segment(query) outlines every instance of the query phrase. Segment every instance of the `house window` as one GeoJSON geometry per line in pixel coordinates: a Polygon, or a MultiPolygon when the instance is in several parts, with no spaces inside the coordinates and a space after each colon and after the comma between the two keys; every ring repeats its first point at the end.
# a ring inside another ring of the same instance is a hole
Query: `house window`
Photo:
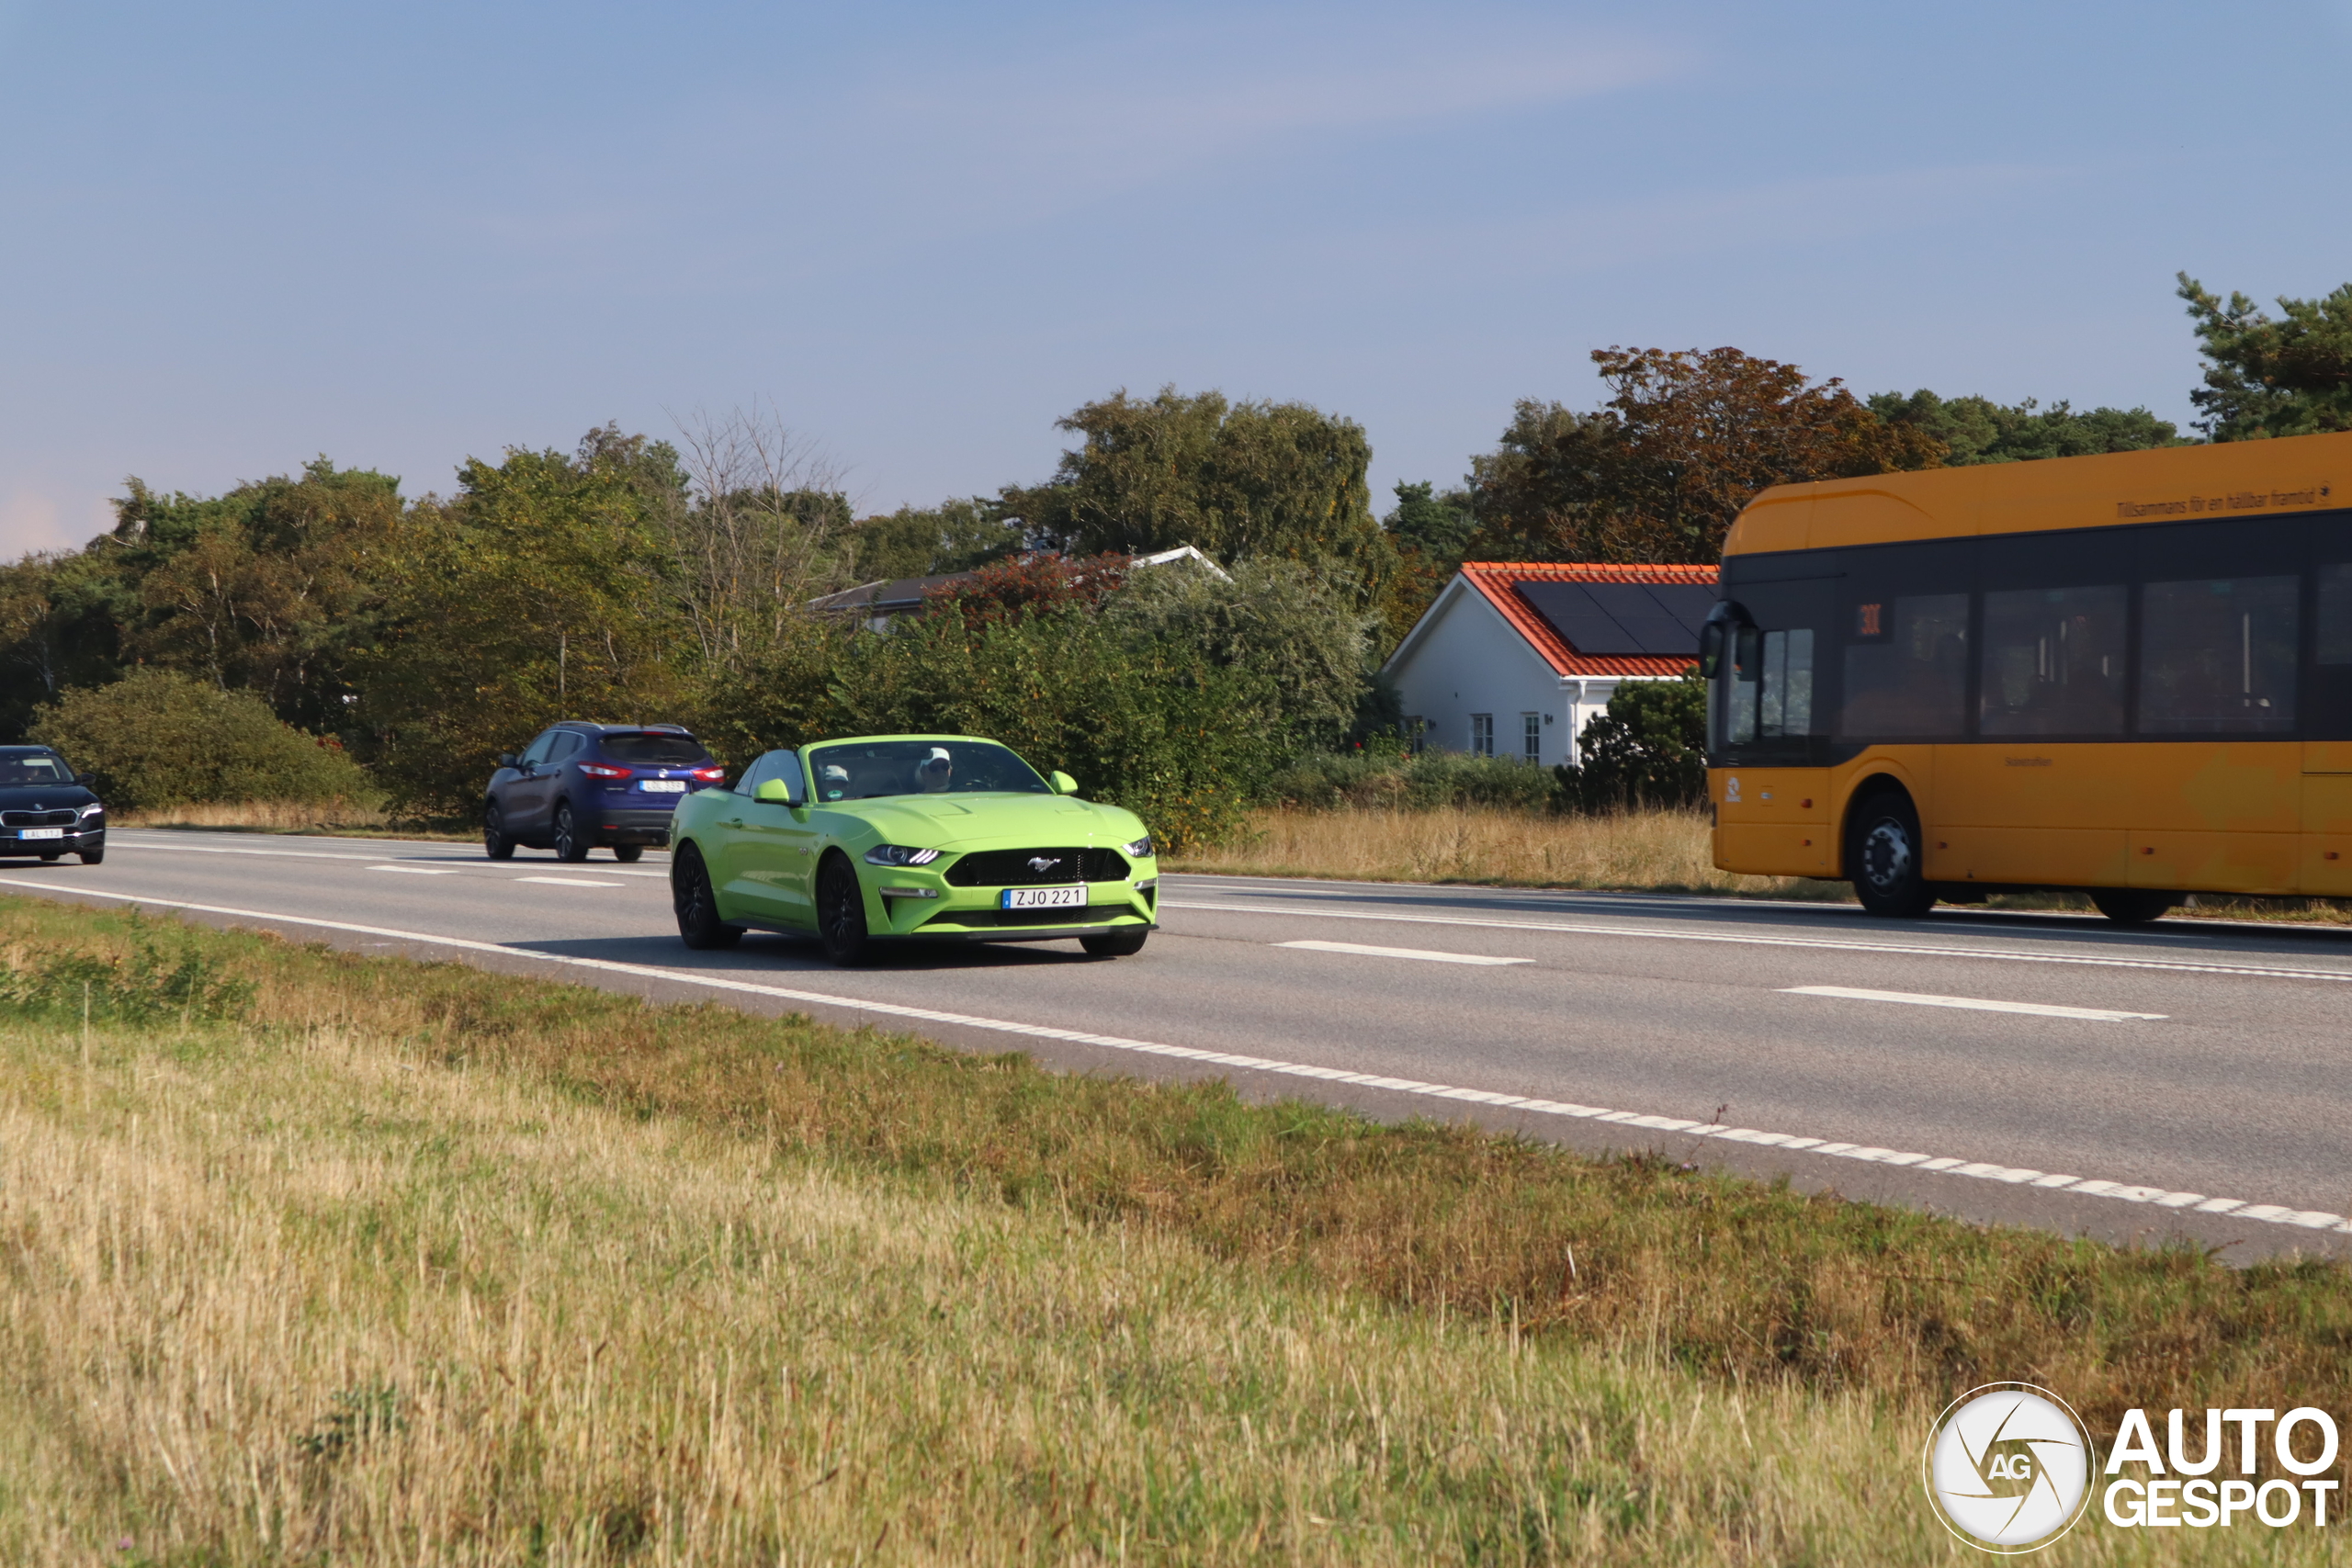
{"type": "Polygon", "coordinates": [[[1530,712],[1522,715],[1523,745],[1522,750],[1523,760],[1530,765],[1539,764],[1541,757],[1541,733],[1543,719],[1541,714],[1530,712]]]}
{"type": "Polygon", "coordinates": [[[1421,755],[1426,740],[1427,720],[1421,716],[1408,716],[1401,722],[1400,734],[1408,755],[1421,755]]]}
{"type": "Polygon", "coordinates": [[[1473,714],[1471,719],[1470,751],[1475,755],[1491,759],[1495,753],[1494,716],[1490,714],[1473,714]]]}

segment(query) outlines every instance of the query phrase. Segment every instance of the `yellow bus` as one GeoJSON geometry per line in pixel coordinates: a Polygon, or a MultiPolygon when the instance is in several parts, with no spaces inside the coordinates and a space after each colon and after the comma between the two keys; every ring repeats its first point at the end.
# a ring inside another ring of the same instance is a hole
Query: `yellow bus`
{"type": "Polygon", "coordinates": [[[2352,897],[2352,433],[1837,479],[1767,490],[1744,511],[1726,539],[1720,601],[1702,637],[1716,865],[1735,871],[1849,880],[1872,913],[1901,918],[2009,890],[2079,888],[2112,920],[2155,919],[2190,892],[2352,897]]]}

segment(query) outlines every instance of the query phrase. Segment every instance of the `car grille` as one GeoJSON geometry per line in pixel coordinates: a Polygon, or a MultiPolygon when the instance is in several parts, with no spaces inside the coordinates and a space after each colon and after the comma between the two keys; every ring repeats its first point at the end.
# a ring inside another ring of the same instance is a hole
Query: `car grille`
{"type": "Polygon", "coordinates": [[[0,826],[11,828],[43,827],[73,827],[78,819],[78,815],[73,808],[43,811],[25,810],[0,811],[0,826]]]}
{"type": "Polygon", "coordinates": [[[981,928],[1005,928],[1100,925],[1116,919],[1138,917],[1139,913],[1130,903],[1112,905],[1093,905],[1079,908],[998,910],[945,910],[926,924],[981,928]]]}
{"type": "Polygon", "coordinates": [[[1117,851],[1110,849],[1049,848],[976,852],[960,857],[943,873],[945,881],[955,886],[1011,886],[1064,885],[1076,881],[1102,882],[1125,880],[1131,873],[1130,863],[1117,851]],[[1039,870],[1029,864],[1034,858],[1056,862],[1039,870]]]}

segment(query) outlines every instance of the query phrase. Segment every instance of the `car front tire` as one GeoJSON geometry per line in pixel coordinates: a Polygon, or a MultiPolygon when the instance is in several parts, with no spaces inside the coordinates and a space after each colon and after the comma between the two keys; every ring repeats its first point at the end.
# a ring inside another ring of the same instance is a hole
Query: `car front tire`
{"type": "Polygon", "coordinates": [[[643,852],[643,846],[639,844],[616,844],[612,847],[616,860],[624,863],[634,863],[640,860],[643,852]]]}
{"type": "Polygon", "coordinates": [[[576,863],[586,861],[591,847],[585,836],[579,829],[573,811],[568,802],[561,802],[557,807],[554,822],[554,851],[559,861],[576,863]]]}
{"type": "Polygon", "coordinates": [[[1138,926],[1080,938],[1081,946],[1088,954],[1100,958],[1112,958],[1132,956],[1143,950],[1148,932],[1148,927],[1138,926]]]}
{"type": "Polygon", "coordinates": [[[870,946],[865,904],[856,872],[844,856],[836,852],[828,855],[820,865],[817,878],[816,899],[820,940],[827,959],[838,966],[853,966],[865,961],[870,946]]]}
{"type": "Polygon", "coordinates": [[[494,803],[486,807],[483,832],[485,857],[496,861],[512,860],[517,841],[504,830],[502,808],[494,803]]]}
{"type": "Polygon", "coordinates": [[[674,910],[681,938],[687,947],[699,952],[734,947],[742,936],[742,930],[720,920],[707,868],[695,845],[682,845],[673,863],[672,874],[674,910]]]}
{"type": "Polygon", "coordinates": [[[104,846],[78,852],[80,862],[85,865],[96,865],[103,862],[105,852],[104,846]]]}

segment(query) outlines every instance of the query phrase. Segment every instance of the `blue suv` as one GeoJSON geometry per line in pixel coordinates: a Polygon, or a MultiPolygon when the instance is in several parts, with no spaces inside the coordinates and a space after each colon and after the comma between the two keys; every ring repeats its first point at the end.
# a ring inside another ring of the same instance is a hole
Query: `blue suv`
{"type": "Polygon", "coordinates": [[[598,845],[609,846],[617,861],[636,862],[647,844],[666,844],[675,806],[687,793],[722,781],[725,772],[690,733],[677,725],[610,725],[566,720],[547,729],[520,755],[503,753],[486,791],[483,818],[485,853],[493,860],[511,859],[517,846],[552,849],[562,862],[581,862],[598,845]]]}

